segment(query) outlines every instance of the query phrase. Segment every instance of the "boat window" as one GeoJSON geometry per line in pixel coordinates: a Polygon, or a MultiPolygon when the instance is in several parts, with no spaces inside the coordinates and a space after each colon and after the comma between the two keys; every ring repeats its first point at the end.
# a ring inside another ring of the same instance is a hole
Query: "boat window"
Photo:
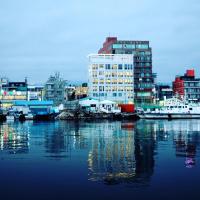
{"type": "Polygon", "coordinates": [[[189,110],[193,110],[193,108],[189,108],[189,110]]]}
{"type": "Polygon", "coordinates": [[[183,108],[180,106],[178,106],[178,108],[183,108]]]}
{"type": "Polygon", "coordinates": [[[173,108],[173,106],[170,106],[170,108],[173,108]]]}
{"type": "Polygon", "coordinates": [[[174,107],[177,108],[177,106],[174,107]]]}

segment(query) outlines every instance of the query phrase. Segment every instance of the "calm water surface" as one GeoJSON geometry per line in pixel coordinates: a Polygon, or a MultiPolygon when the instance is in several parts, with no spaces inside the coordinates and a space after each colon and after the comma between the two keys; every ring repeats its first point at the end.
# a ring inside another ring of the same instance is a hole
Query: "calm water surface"
{"type": "Polygon", "coordinates": [[[200,199],[200,120],[182,120],[166,121],[140,120],[136,122],[111,122],[107,121],[99,122],[44,122],[6,123],[0,125],[0,199],[100,199],[200,199]]]}

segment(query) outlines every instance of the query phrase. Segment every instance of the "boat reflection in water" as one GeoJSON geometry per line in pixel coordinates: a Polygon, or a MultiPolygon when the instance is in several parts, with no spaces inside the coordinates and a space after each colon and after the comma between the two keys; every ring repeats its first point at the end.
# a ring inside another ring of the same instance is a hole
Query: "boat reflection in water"
{"type": "Polygon", "coordinates": [[[195,166],[196,162],[195,157],[196,157],[197,147],[200,143],[200,138],[199,134],[200,128],[199,124],[192,122],[188,123],[188,120],[187,122],[179,124],[179,129],[178,131],[174,131],[174,143],[176,151],[176,156],[179,157],[184,157],[185,159],[185,164],[187,168],[191,168],[195,166]]]}
{"type": "MultiPolygon", "coordinates": [[[[175,121],[164,121],[152,122],[154,125],[154,130],[155,134],[164,135],[165,140],[166,139],[170,136],[171,136],[173,141],[173,145],[175,149],[175,153],[177,158],[185,158],[185,165],[187,168],[191,168],[195,166],[196,162],[195,158],[196,156],[197,150],[197,146],[199,146],[200,144],[200,125],[199,120],[179,120],[175,121]]],[[[159,138],[156,138],[159,140],[160,136],[159,138]]]]}

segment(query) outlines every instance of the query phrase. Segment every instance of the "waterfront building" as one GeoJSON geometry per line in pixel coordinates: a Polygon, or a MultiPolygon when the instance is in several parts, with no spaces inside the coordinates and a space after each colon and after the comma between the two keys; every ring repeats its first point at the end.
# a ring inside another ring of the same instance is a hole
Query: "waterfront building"
{"type": "Polygon", "coordinates": [[[166,99],[169,99],[173,97],[173,90],[171,86],[167,84],[156,84],[156,98],[158,101],[162,101],[166,99]]]}
{"type": "Polygon", "coordinates": [[[150,46],[149,45],[149,41],[142,41],[122,40],[118,40],[117,37],[107,37],[105,43],[104,41],[103,47],[99,50],[98,54],[128,54],[132,55],[133,59],[134,81],[134,99],[135,103],[141,104],[142,103],[152,103],[154,98],[154,94],[153,92],[155,75],[152,71],[152,50],[150,46]]]}
{"type": "Polygon", "coordinates": [[[64,102],[64,96],[66,81],[61,78],[59,73],[55,73],[55,75],[53,76],[51,75],[48,80],[45,84],[44,89],[44,99],[49,101],[53,101],[54,103],[54,105],[58,105],[64,102]]]}
{"type": "Polygon", "coordinates": [[[70,101],[75,100],[75,90],[76,90],[75,86],[67,85],[65,85],[64,92],[64,100],[66,101],[70,101]]]}
{"type": "Polygon", "coordinates": [[[23,81],[9,81],[9,79],[7,78],[1,78],[0,81],[0,100],[3,106],[4,107],[8,107],[12,106],[13,102],[13,101],[18,100],[27,100],[28,92],[28,86],[27,79],[26,79],[23,81]]]}
{"type": "Polygon", "coordinates": [[[97,99],[93,99],[93,98],[88,97],[79,100],[79,104],[81,109],[86,112],[99,113],[120,113],[121,111],[121,110],[117,103],[109,100],[98,101],[97,99]]]}
{"type": "Polygon", "coordinates": [[[86,97],[88,98],[84,98],[80,100],[79,99],[79,104],[82,110],[86,111],[87,112],[98,112],[99,108],[98,110],[99,106],[99,102],[98,100],[93,98],[90,98],[86,97]]]}
{"type": "Polygon", "coordinates": [[[28,99],[29,101],[36,100],[41,100],[39,101],[43,100],[44,90],[44,86],[42,85],[28,85],[28,99]]]}
{"type": "Polygon", "coordinates": [[[184,98],[190,102],[200,102],[200,78],[196,78],[195,75],[195,71],[192,69],[189,70],[188,69],[184,75],[185,76],[176,76],[176,77],[173,83],[173,91],[174,95],[178,95],[179,97],[184,98]]]}
{"type": "Polygon", "coordinates": [[[90,97],[95,98],[99,100],[109,100],[114,101],[118,103],[133,103],[134,97],[134,89],[133,66],[133,56],[124,54],[90,54],[89,57],[89,84],[88,82],[89,93],[88,91],[90,97]]]}
{"type": "Polygon", "coordinates": [[[87,83],[84,83],[80,85],[71,84],[67,84],[65,87],[65,92],[64,97],[65,95],[65,101],[69,101],[76,100],[84,98],[88,96],[88,88],[87,83]]]}
{"type": "Polygon", "coordinates": [[[83,83],[81,86],[77,86],[75,90],[75,95],[76,99],[79,99],[84,98],[88,96],[88,84],[87,83],[83,83]]]}
{"type": "Polygon", "coordinates": [[[34,100],[30,101],[14,101],[14,104],[12,108],[17,111],[21,111],[25,114],[32,113],[34,118],[37,119],[40,117],[40,118],[45,119],[51,119],[51,117],[59,112],[57,108],[53,107],[53,101],[43,101],[34,100]]]}

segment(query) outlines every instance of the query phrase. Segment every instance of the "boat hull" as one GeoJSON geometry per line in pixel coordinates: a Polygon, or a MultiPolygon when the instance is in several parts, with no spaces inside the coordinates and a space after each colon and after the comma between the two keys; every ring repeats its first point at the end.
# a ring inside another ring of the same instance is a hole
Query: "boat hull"
{"type": "Polygon", "coordinates": [[[142,119],[200,119],[200,114],[182,114],[178,113],[168,114],[158,113],[160,114],[154,113],[146,113],[142,114],[139,114],[139,117],[142,119]]]}
{"type": "Polygon", "coordinates": [[[2,122],[6,121],[6,115],[2,114],[0,114],[0,122],[2,122]]]}

